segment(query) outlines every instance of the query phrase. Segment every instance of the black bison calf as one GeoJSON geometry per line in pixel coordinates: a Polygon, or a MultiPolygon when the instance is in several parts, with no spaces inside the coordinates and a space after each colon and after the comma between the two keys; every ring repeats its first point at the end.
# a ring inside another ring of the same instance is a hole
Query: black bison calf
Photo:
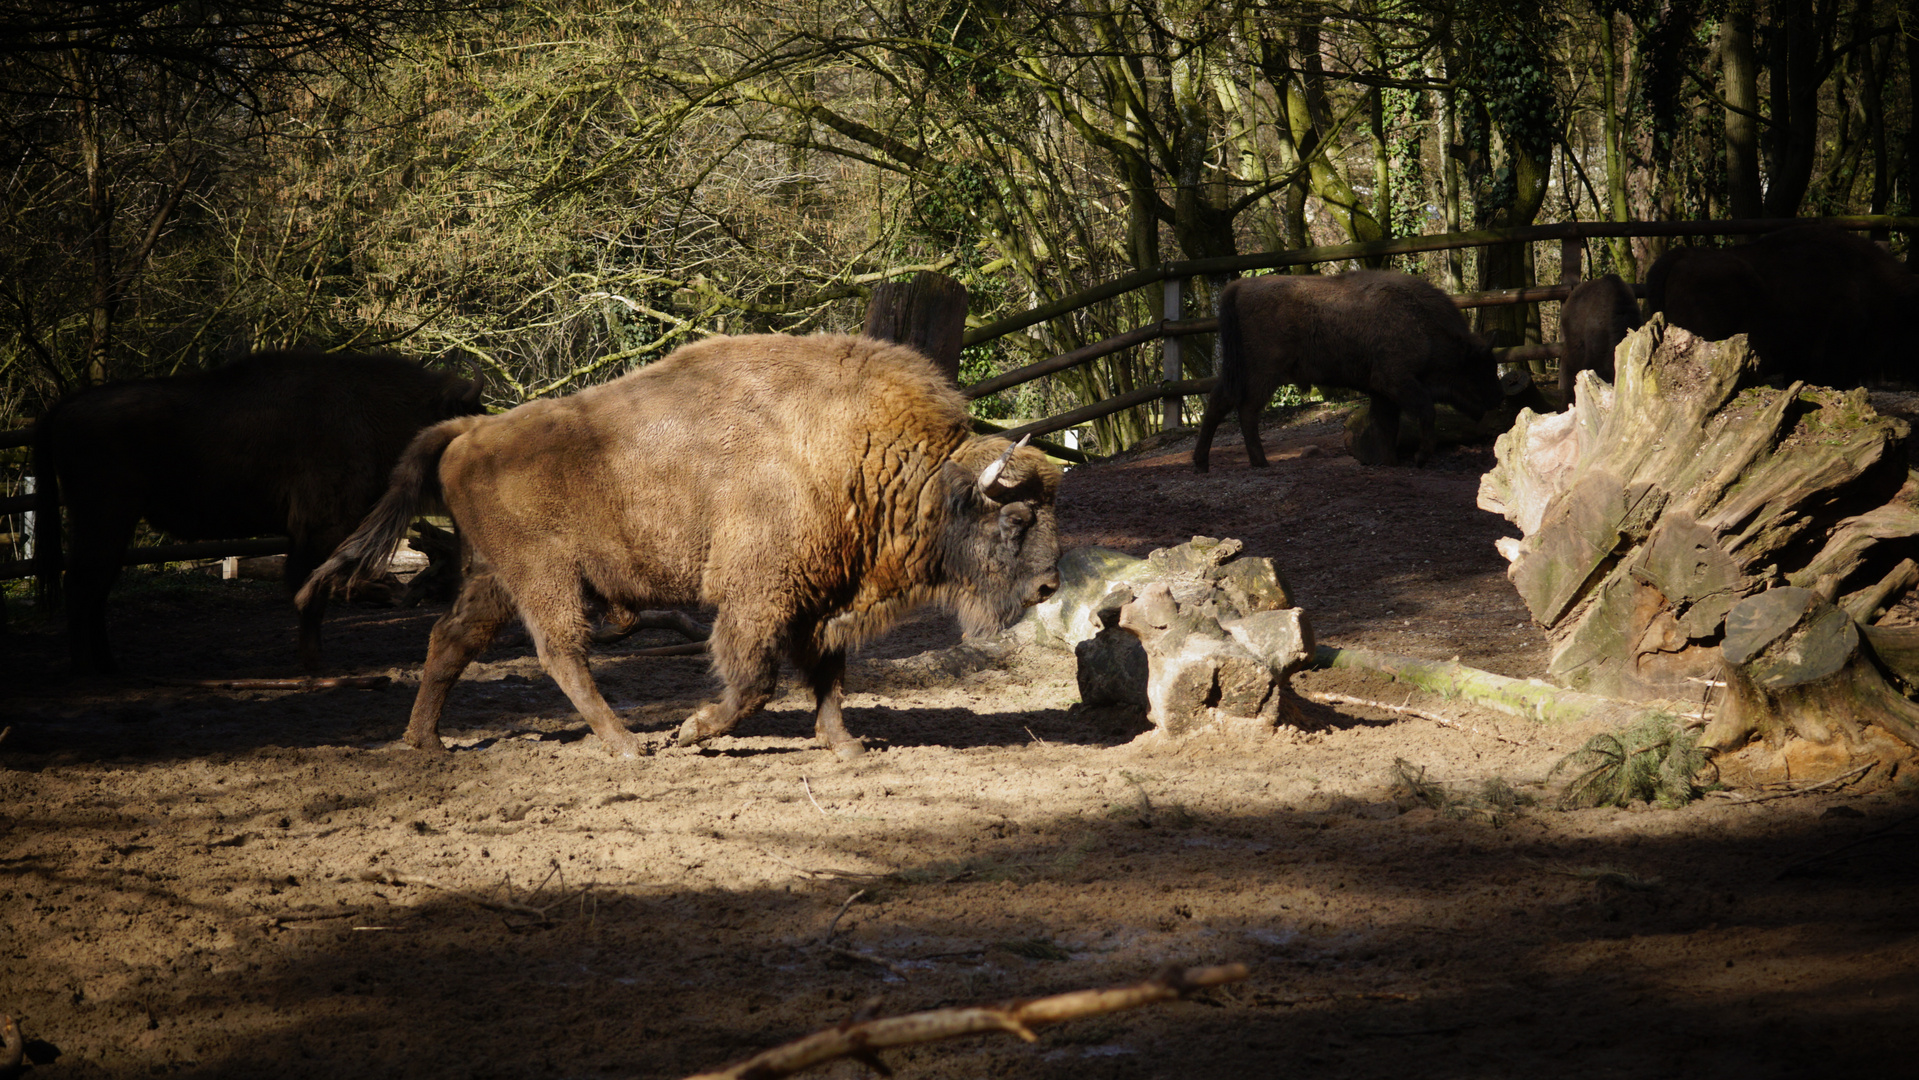
{"type": "Polygon", "coordinates": [[[1490,349],[1470,329],[1449,297],[1422,279],[1396,272],[1363,270],[1332,276],[1269,275],[1232,281],[1219,293],[1220,375],[1199,427],[1193,462],[1197,471],[1208,471],[1211,444],[1220,421],[1236,409],[1251,466],[1267,465],[1259,433],[1259,416],[1279,385],[1328,385],[1366,391],[1386,446],[1396,446],[1402,409],[1411,413],[1421,425],[1420,464],[1436,451],[1434,403],[1442,400],[1477,418],[1501,404],[1503,397],[1490,349]]]}
{"type": "Polygon", "coordinates": [[[447,692],[471,659],[517,611],[544,666],[610,750],[633,757],[640,747],[597,691],[585,664],[588,601],[626,609],[707,603],[719,608],[708,644],[724,697],[692,713],[678,732],[681,746],[724,734],[771,699],[783,654],[798,666],[815,694],[818,739],[846,757],[863,748],[841,721],[842,680],[847,651],[925,601],[956,608],[970,634],[999,629],[1059,587],[1054,502],[1060,475],[1041,453],[994,438],[970,437],[964,400],[924,356],[908,348],[855,336],[716,337],[681,349],[646,368],[566,398],[531,402],[498,416],[450,420],[420,434],[395,470],[392,487],[369,518],[313,576],[302,597],[342,575],[377,574],[420,500],[438,490],[468,545],[468,578],[454,607],[434,628],[405,740],[416,749],[443,750],[437,727],[447,692]]]}
{"type": "MultiPolygon", "coordinates": [[[[62,401],[36,424],[35,448],[41,521],[56,521],[55,499],[66,507],[71,549],[64,576],[72,664],[80,674],[114,669],[106,631],[106,602],[139,519],[183,541],[285,534],[291,538],[285,580],[295,589],[376,504],[402,451],[418,431],[442,419],[479,412],[482,385],[395,356],[294,352],[262,352],[206,373],[101,385],[62,401]]],[[[310,669],[316,665],[326,594],[319,591],[299,603],[301,661],[310,669]]],[[[47,526],[35,553],[42,590],[51,594],[62,575],[59,529],[47,526]]]]}
{"type": "Polygon", "coordinates": [[[1581,371],[1590,369],[1609,382],[1615,377],[1614,360],[1616,347],[1630,331],[1644,324],[1639,305],[1631,287],[1614,273],[1579,283],[1562,306],[1560,318],[1563,352],[1560,361],[1558,385],[1562,401],[1568,408],[1573,402],[1576,376],[1581,371]]]}
{"type": "Polygon", "coordinates": [[[1675,248],[1662,255],[1647,273],[1648,311],[1664,313],[1668,321],[1713,341],[1744,333],[1760,358],[1762,373],[1835,386],[1855,386],[1876,378],[1913,379],[1919,369],[1919,280],[1903,264],[1864,236],[1827,225],[1795,225],[1727,249],[1675,248]]]}

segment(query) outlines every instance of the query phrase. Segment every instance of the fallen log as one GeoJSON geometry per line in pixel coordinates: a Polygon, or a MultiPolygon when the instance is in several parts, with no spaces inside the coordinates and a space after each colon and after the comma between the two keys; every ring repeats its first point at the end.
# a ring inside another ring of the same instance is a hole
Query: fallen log
{"type": "Polygon", "coordinates": [[[1463,700],[1511,716],[1548,724],[1599,721],[1622,726],[1649,712],[1665,712],[1683,716],[1691,706],[1679,700],[1632,702],[1570,690],[1536,679],[1516,679],[1473,668],[1456,661],[1431,661],[1362,649],[1320,645],[1315,652],[1314,667],[1374,672],[1452,700],[1463,700]]]}
{"type": "Polygon", "coordinates": [[[1243,963],[1213,967],[1169,970],[1145,982],[1101,990],[1083,990],[1039,998],[984,1005],[939,1009],[893,1017],[845,1023],[769,1050],[718,1071],[697,1074],[687,1080],[767,1080],[787,1076],[827,1061],[851,1057],[888,1076],[891,1071],[877,1061],[877,1051],[976,1034],[1006,1031],[1028,1042],[1036,1041],[1035,1028],[1181,998],[1196,990],[1246,979],[1250,973],[1243,963]]]}

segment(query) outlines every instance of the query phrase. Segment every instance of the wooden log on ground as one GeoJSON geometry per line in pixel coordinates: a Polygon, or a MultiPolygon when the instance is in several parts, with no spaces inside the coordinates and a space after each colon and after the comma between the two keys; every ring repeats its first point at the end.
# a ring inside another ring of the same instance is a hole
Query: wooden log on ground
{"type": "Polygon", "coordinates": [[[1912,746],[1919,747],[1919,706],[1906,699],[1882,674],[1852,617],[1811,590],[1786,586],[1742,599],[1728,614],[1722,648],[1727,692],[1724,704],[1700,741],[1705,747],[1736,748],[1757,734],[1777,743],[1790,735],[1822,744],[1841,742],[1864,749],[1864,724],[1876,723],[1912,746]]]}
{"type": "Polygon", "coordinates": [[[1594,721],[1623,726],[1647,712],[1660,711],[1682,715],[1697,707],[1680,700],[1629,702],[1565,689],[1542,681],[1508,678],[1454,661],[1432,661],[1363,649],[1320,645],[1315,654],[1315,667],[1370,671],[1453,700],[1462,700],[1512,716],[1549,724],[1594,721]]]}

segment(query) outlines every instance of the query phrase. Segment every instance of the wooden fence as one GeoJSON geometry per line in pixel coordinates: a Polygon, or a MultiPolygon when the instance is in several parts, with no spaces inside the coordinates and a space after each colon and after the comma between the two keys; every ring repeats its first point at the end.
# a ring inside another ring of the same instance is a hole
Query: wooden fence
{"type": "MultiPolygon", "coordinates": [[[[1664,222],[1575,222],[1425,236],[1167,263],[1131,273],[1080,292],[964,332],[963,345],[979,344],[1140,289],[1164,283],[1162,320],[961,388],[969,401],[1024,384],[1130,348],[1161,342],[1163,378],[1156,384],[1050,417],[1007,429],[979,420],[977,429],[1016,438],[1059,431],[1156,400],[1164,402],[1163,426],[1180,426],[1183,398],[1209,393],[1217,378],[1185,379],[1179,345],[1183,337],[1217,331],[1217,317],[1182,319],[1181,283],[1194,277],[1236,275],[1247,271],[1503,244],[1561,242],[1561,282],[1457,295],[1453,299],[1461,308],[1562,301],[1578,283],[1584,241],[1603,238],[1753,235],[1813,220],[1851,230],[1919,232],[1919,217],[1857,216],[1814,219],[1764,219],[1664,222]]],[[[280,554],[288,550],[286,537],[136,547],[127,551],[126,566],[240,555],[280,554]]],[[[1558,342],[1496,350],[1504,362],[1524,362],[1558,355],[1558,342]]],[[[0,517],[28,512],[34,496],[0,498],[0,517]]],[[[29,444],[31,428],[0,432],[0,450],[29,444]]],[[[0,581],[32,575],[29,563],[0,563],[0,581]]],[[[1087,455],[1067,447],[1041,443],[1050,452],[1069,460],[1087,461],[1087,455]]]]}

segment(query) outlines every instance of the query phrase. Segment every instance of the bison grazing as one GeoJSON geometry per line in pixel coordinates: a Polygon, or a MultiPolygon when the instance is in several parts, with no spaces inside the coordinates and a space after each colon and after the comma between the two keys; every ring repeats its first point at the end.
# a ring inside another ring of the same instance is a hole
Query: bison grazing
{"type": "Polygon", "coordinates": [[[437,724],[448,690],[471,659],[516,612],[524,621],[543,665],[610,750],[633,757],[640,746],[600,696],[585,666],[588,600],[627,609],[705,603],[719,608],[708,644],[724,698],[693,713],[678,731],[681,746],[727,733],[771,699],[783,654],[794,661],[815,693],[817,737],[846,757],[862,749],[841,721],[841,684],[848,650],[923,602],[942,602],[958,610],[970,634],[998,629],[1057,589],[1056,470],[1037,450],[969,436],[964,400],[926,358],[908,348],[859,337],[713,337],[645,368],[567,398],[530,402],[499,416],[450,420],[420,434],[395,470],[392,487],[370,517],[314,575],[302,597],[340,576],[377,574],[420,500],[438,489],[468,548],[468,577],[454,608],[435,625],[405,740],[417,749],[442,750],[437,724]]]}
{"type": "Polygon", "coordinates": [[[1744,332],[1760,357],[1764,373],[1838,386],[1854,386],[1879,378],[1912,379],[1919,366],[1919,279],[1885,250],[1860,235],[1826,225],[1808,224],[1779,229],[1747,244],[1724,249],[1674,248],[1656,260],[1646,276],[1648,311],[1665,313],[1667,321],[1714,341],[1744,332]]]}
{"type": "Polygon", "coordinates": [[[1576,374],[1583,370],[1592,370],[1609,382],[1614,378],[1614,355],[1617,344],[1632,330],[1644,324],[1632,287],[1614,273],[1580,283],[1570,294],[1561,309],[1561,335],[1564,351],[1560,360],[1559,387],[1562,401],[1566,407],[1573,403],[1576,374]]]}
{"type": "Polygon", "coordinates": [[[1234,280],[1219,293],[1220,375],[1201,422],[1192,462],[1198,471],[1208,471],[1210,448],[1217,425],[1236,408],[1251,466],[1267,465],[1259,434],[1258,417],[1279,385],[1329,385],[1367,391],[1386,447],[1396,446],[1402,408],[1420,421],[1420,463],[1436,450],[1434,402],[1445,401],[1478,418],[1503,402],[1495,364],[1487,345],[1473,334],[1449,297],[1423,280],[1400,272],[1362,270],[1328,277],[1275,275],[1234,280]]]}
{"type": "MultiPolygon", "coordinates": [[[[113,669],[105,625],[106,600],[138,520],[185,541],[286,534],[293,541],[285,563],[288,586],[297,587],[377,501],[401,452],[420,429],[449,417],[480,412],[481,384],[392,356],[269,351],[202,374],[100,385],[61,402],[37,423],[35,449],[41,521],[55,520],[54,492],[65,507],[72,548],[64,574],[71,656],[76,673],[113,669]]],[[[326,593],[318,591],[299,603],[301,660],[310,668],[316,665],[326,593]]],[[[47,593],[58,587],[62,558],[57,540],[38,544],[36,571],[47,593]]],[[[60,530],[51,526],[40,535],[57,539],[60,530]]]]}

